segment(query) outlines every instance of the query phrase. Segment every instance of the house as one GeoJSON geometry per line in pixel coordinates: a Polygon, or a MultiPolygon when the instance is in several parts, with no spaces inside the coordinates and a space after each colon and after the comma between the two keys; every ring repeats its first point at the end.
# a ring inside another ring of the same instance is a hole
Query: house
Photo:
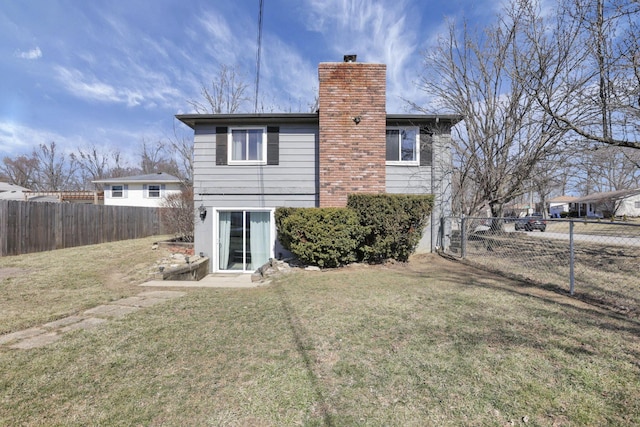
{"type": "Polygon", "coordinates": [[[551,218],[560,218],[563,213],[568,213],[570,210],[570,204],[574,202],[578,198],[571,196],[559,196],[549,200],[549,214],[551,218]]]}
{"type": "Polygon", "coordinates": [[[25,192],[29,190],[24,187],[18,185],[5,182],[0,182],[0,200],[25,200],[25,192]]]}
{"type": "Polygon", "coordinates": [[[103,197],[103,193],[96,191],[33,191],[17,185],[4,182],[0,182],[0,200],[36,201],[53,202],[64,202],[90,204],[101,204],[103,197]]]}
{"type": "Polygon", "coordinates": [[[344,207],[350,193],[386,193],[435,194],[435,205],[428,228],[420,244],[419,251],[430,251],[445,243],[440,236],[448,237],[446,218],[451,215],[451,129],[462,117],[452,116],[386,114],[386,65],[350,62],[344,62],[319,64],[319,111],[314,113],[262,114],[189,114],[175,116],[194,131],[194,199],[198,214],[195,226],[195,252],[211,257],[210,271],[253,271],[271,258],[283,256],[284,252],[276,240],[274,212],[277,207],[344,207]]]}
{"type": "Polygon", "coordinates": [[[180,193],[182,188],[182,184],[179,178],[165,173],[156,173],[143,175],[114,178],[91,181],[95,184],[104,186],[104,204],[113,206],[160,207],[164,196],[176,193],[180,193]]]}
{"type": "Polygon", "coordinates": [[[608,218],[616,216],[620,216],[640,217],[640,189],[634,189],[595,193],[575,199],[571,203],[570,209],[573,214],[579,217],[587,217],[608,218]]]}

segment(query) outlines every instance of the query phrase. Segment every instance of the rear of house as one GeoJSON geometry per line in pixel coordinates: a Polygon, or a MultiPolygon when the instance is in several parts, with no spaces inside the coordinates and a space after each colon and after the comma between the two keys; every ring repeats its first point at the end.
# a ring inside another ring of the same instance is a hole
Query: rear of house
{"type": "Polygon", "coordinates": [[[169,195],[174,194],[179,194],[182,190],[182,183],[180,179],[172,175],[163,172],[150,174],[111,178],[92,181],[95,185],[104,187],[104,204],[108,206],[127,206],[150,207],[161,207],[164,198],[169,195]]]}
{"type": "Polygon", "coordinates": [[[195,251],[211,258],[211,272],[253,271],[271,258],[286,255],[276,240],[274,213],[277,207],[344,207],[349,193],[383,193],[434,194],[436,199],[431,221],[419,249],[431,252],[440,242],[442,219],[450,215],[450,178],[451,168],[450,129],[461,119],[457,116],[386,115],[386,67],[381,64],[345,62],[319,64],[319,112],[304,114],[254,114],[178,115],[178,119],[194,130],[194,199],[198,216],[195,227],[195,251]]]}

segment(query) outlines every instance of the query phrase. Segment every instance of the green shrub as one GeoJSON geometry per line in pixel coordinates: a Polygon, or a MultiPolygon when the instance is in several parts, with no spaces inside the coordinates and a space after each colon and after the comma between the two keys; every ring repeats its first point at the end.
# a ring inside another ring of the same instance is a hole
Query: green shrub
{"type": "Polygon", "coordinates": [[[371,262],[381,262],[387,259],[394,259],[405,262],[413,252],[422,237],[425,226],[428,223],[433,204],[433,195],[375,194],[353,194],[348,197],[347,207],[351,208],[358,213],[361,225],[365,227],[366,235],[361,249],[361,256],[364,261],[371,262]]]}
{"type": "Polygon", "coordinates": [[[276,213],[276,225],[278,229],[278,239],[282,245],[304,263],[324,267],[335,267],[353,262],[358,260],[358,250],[364,238],[363,228],[360,224],[358,215],[355,211],[345,208],[277,208],[276,213]]]}

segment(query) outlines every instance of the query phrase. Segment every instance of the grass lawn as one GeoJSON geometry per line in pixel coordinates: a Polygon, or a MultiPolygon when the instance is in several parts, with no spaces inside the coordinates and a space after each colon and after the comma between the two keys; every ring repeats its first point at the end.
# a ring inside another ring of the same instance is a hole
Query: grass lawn
{"type": "MultiPolygon", "coordinates": [[[[321,425],[484,426],[529,425],[553,426],[586,425],[632,426],[640,423],[640,324],[634,319],[616,315],[565,296],[526,285],[434,256],[418,256],[407,265],[384,267],[353,267],[323,272],[299,272],[282,278],[268,286],[254,289],[190,289],[187,296],[134,313],[91,330],[73,332],[45,348],[17,351],[0,346],[0,425],[220,425],[243,426],[321,425]]],[[[25,299],[24,310],[48,319],[52,312],[34,297],[25,299]]],[[[127,253],[127,247],[109,243],[111,256],[143,259],[147,253],[127,253]]],[[[43,297],[61,287],[54,280],[33,283],[43,297]]],[[[83,248],[85,257],[103,253],[100,245],[83,248]]],[[[39,268],[13,256],[19,268],[29,271],[39,268]]],[[[16,290],[0,280],[1,291],[15,297],[16,290]]],[[[130,282],[116,293],[140,292],[130,282]]],[[[15,261],[0,258],[0,269],[15,261]]],[[[63,250],[48,253],[55,261],[63,250]]],[[[15,323],[2,319],[4,329],[15,323]]],[[[128,260],[141,268],[144,261],[128,260]]],[[[88,302],[78,296],[80,307],[88,302]]]]}

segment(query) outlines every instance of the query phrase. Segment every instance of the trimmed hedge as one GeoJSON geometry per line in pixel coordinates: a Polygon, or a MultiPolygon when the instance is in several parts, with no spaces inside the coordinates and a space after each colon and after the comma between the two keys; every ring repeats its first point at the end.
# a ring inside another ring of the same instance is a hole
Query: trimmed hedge
{"type": "Polygon", "coordinates": [[[338,267],[358,260],[358,249],[364,238],[364,230],[359,221],[359,216],[355,211],[345,208],[277,208],[276,213],[276,224],[278,231],[278,237],[282,245],[304,263],[324,267],[338,267]]]}
{"type": "Polygon", "coordinates": [[[279,241],[282,245],[304,263],[324,267],[335,267],[357,261],[376,263],[390,258],[405,262],[414,251],[422,236],[430,215],[433,203],[433,196],[429,195],[365,194],[355,194],[349,196],[346,208],[276,208],[275,218],[279,241]]]}
{"type": "Polygon", "coordinates": [[[424,228],[428,222],[433,205],[433,195],[379,194],[353,194],[348,196],[347,206],[359,213],[360,224],[366,228],[367,234],[361,247],[362,260],[371,263],[381,262],[387,259],[406,261],[414,251],[423,235],[424,228]]]}

